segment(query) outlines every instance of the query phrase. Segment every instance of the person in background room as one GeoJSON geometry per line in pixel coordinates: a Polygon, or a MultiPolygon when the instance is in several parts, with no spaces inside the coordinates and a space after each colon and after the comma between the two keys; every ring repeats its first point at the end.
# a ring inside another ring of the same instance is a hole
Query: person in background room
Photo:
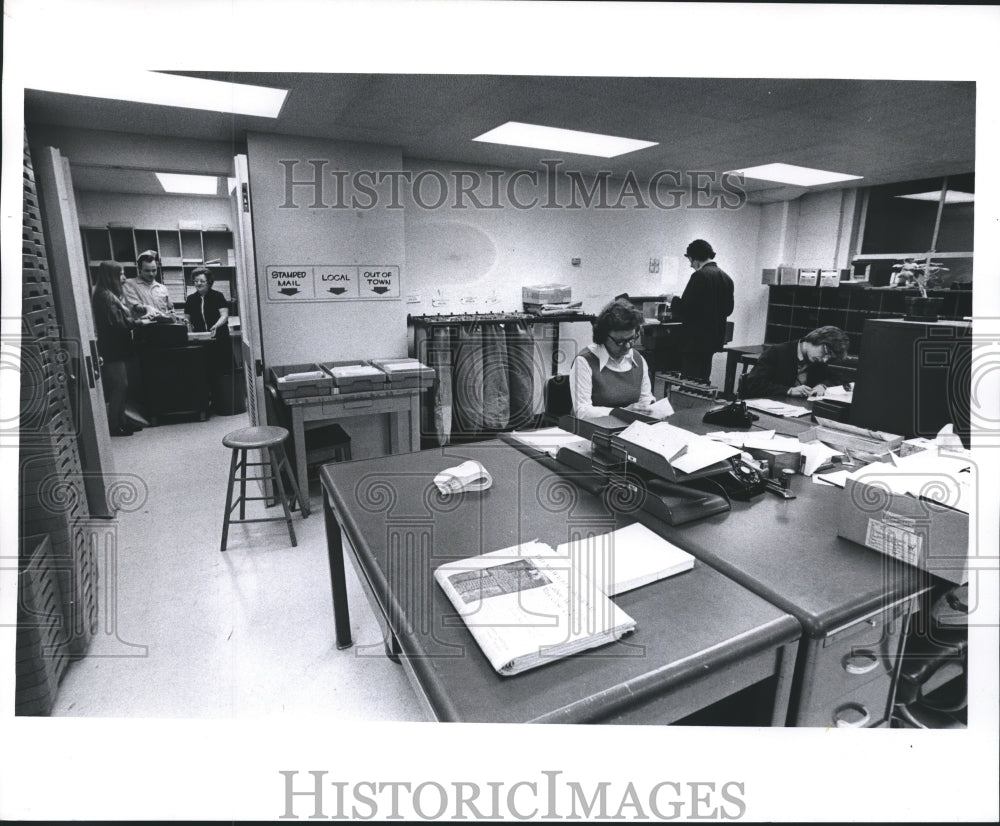
{"type": "Polygon", "coordinates": [[[128,386],[126,362],[133,354],[132,329],[135,325],[131,312],[123,300],[124,269],[120,263],[104,261],[100,264],[92,300],[99,354],[101,358],[101,372],[105,397],[107,404],[110,434],[114,437],[129,436],[142,428],[130,423],[125,414],[125,405],[128,386]]]}
{"type": "Polygon", "coordinates": [[[812,331],[801,339],[770,346],[765,349],[753,369],[743,377],[740,386],[740,395],[745,398],[776,396],[809,397],[818,398],[823,396],[830,381],[826,365],[830,359],[841,360],[847,355],[849,340],[847,334],[835,326],[823,326],[812,331]]]}
{"type": "Polygon", "coordinates": [[[184,307],[184,315],[191,329],[195,332],[210,332],[214,339],[217,334],[228,335],[228,318],[229,314],[228,303],[222,293],[213,289],[214,277],[208,268],[201,267],[194,270],[192,274],[195,291],[187,297],[184,307]]]}
{"type": "Polygon", "coordinates": [[[696,239],[687,246],[685,256],[694,270],[681,296],[673,299],[671,306],[671,317],[682,322],[681,353],[681,375],[706,382],[710,382],[713,354],[722,350],[725,343],[726,320],[734,308],[734,285],[732,279],[714,262],[715,252],[707,241],[696,239]]]}
{"type": "Polygon", "coordinates": [[[139,254],[137,261],[137,279],[126,279],[123,290],[125,302],[131,307],[141,306],[145,308],[144,318],[148,320],[160,318],[169,319],[173,318],[173,309],[168,290],[159,280],[160,273],[159,268],[160,261],[158,252],[150,250],[139,254]]]}
{"type": "Polygon", "coordinates": [[[654,400],[646,361],[634,350],[644,320],[641,312],[626,300],[616,300],[602,310],[594,324],[593,343],[575,358],[570,369],[570,389],[574,414],[580,418],[595,418],[608,415],[617,407],[648,414],[654,400]]]}

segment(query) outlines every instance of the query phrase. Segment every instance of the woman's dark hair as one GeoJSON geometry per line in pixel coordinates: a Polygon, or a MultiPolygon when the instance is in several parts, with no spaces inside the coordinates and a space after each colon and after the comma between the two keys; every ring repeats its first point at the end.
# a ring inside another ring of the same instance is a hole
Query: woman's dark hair
{"type": "Polygon", "coordinates": [[[686,249],[686,255],[693,260],[700,261],[706,261],[714,259],[715,252],[709,243],[702,239],[696,239],[689,244],[686,249]]]}
{"type": "Polygon", "coordinates": [[[640,330],[644,322],[643,314],[627,301],[619,299],[609,304],[601,310],[594,324],[593,335],[593,341],[597,344],[605,344],[611,331],[624,330],[636,331],[640,330]]]}
{"type": "Polygon", "coordinates": [[[815,345],[825,345],[828,349],[831,357],[837,360],[841,360],[848,354],[849,338],[845,332],[834,326],[825,326],[812,330],[802,340],[815,345]]]}
{"type": "Polygon", "coordinates": [[[122,287],[120,279],[123,271],[123,267],[121,263],[110,261],[102,261],[98,268],[95,288],[108,290],[118,297],[122,297],[122,287]]]}
{"type": "Polygon", "coordinates": [[[214,283],[214,277],[208,268],[204,267],[199,267],[191,272],[192,283],[197,276],[202,275],[206,278],[207,282],[210,288],[214,283]]]}

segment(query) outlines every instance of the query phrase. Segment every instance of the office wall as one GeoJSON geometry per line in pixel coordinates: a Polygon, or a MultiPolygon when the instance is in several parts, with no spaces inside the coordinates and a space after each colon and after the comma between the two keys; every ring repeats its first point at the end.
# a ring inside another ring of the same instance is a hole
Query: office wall
{"type": "MultiPolygon", "coordinates": [[[[746,204],[737,209],[709,208],[637,208],[635,199],[620,198],[624,208],[583,207],[579,196],[575,200],[581,208],[570,208],[575,199],[567,179],[557,178],[554,198],[548,197],[548,182],[541,178],[537,187],[521,186],[515,196],[523,203],[538,201],[531,209],[516,208],[506,196],[506,176],[497,191],[483,168],[408,159],[403,166],[413,177],[433,171],[453,183],[459,173],[479,174],[483,185],[471,189],[482,204],[499,208],[476,208],[471,197],[457,198],[436,209],[425,209],[408,199],[405,214],[405,238],[408,269],[403,292],[414,301],[406,306],[411,314],[521,310],[521,286],[557,282],[571,287],[573,299],[582,301],[585,312],[596,313],[618,293],[642,294],[681,293],[691,271],[682,255],[689,241],[699,237],[709,240],[717,252],[717,262],[735,279],[737,307],[733,317],[740,342],[762,339],[764,319],[759,307],[766,306],[766,293],[755,273],[761,207],[746,204]],[[659,272],[650,273],[650,258],[659,260],[659,272]],[[571,263],[573,257],[582,260],[578,267],[571,263]]],[[[589,324],[563,324],[560,333],[564,351],[563,371],[574,353],[591,341],[589,324]]],[[[618,184],[610,183],[608,203],[618,203],[618,184]]],[[[433,202],[433,192],[422,200],[433,202]]]]}
{"type": "Polygon", "coordinates": [[[148,229],[176,229],[179,221],[199,221],[203,224],[225,225],[234,230],[229,199],[201,197],[139,195],[76,190],[75,194],[79,219],[81,226],[104,226],[109,222],[126,222],[137,228],[148,229]]]}
{"type": "Polygon", "coordinates": [[[324,140],[255,133],[248,135],[248,155],[264,361],[269,365],[406,355],[406,309],[403,300],[356,300],[339,302],[268,301],[266,267],[276,265],[345,264],[396,264],[406,273],[402,208],[343,209],[323,205],[350,203],[355,192],[351,186],[338,195],[332,170],[341,170],[349,176],[363,170],[400,170],[401,155],[398,149],[367,144],[351,144],[324,140]],[[281,160],[297,160],[293,180],[312,179],[314,167],[307,161],[324,160],[322,193],[317,201],[315,190],[295,186],[290,200],[286,200],[286,169],[281,160]]]}

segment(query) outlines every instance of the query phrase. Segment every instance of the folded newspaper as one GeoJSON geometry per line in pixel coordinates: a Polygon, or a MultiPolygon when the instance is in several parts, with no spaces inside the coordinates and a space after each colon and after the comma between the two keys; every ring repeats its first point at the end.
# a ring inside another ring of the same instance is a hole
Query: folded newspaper
{"type": "Polygon", "coordinates": [[[499,674],[509,676],[579,652],[615,641],[635,629],[635,621],[615,604],[564,556],[560,556],[547,544],[534,541],[482,555],[447,563],[438,567],[434,575],[490,663],[499,674]]]}

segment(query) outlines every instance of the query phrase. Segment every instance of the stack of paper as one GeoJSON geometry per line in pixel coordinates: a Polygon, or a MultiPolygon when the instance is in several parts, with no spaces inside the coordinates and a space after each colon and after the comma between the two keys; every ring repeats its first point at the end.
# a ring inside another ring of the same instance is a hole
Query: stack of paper
{"type": "Polygon", "coordinates": [[[893,457],[892,463],[873,463],[850,474],[849,478],[880,486],[892,493],[927,499],[934,502],[968,514],[972,512],[976,497],[975,476],[976,469],[968,456],[957,454],[935,454],[931,450],[901,458],[893,457]]]}
{"type": "Polygon", "coordinates": [[[525,445],[555,457],[559,449],[568,445],[589,445],[589,440],[557,427],[552,427],[530,431],[514,431],[510,433],[510,437],[525,445]]]}
{"type": "Polygon", "coordinates": [[[370,365],[342,365],[344,366],[330,367],[328,368],[331,375],[336,378],[344,378],[370,376],[380,377],[384,375],[382,371],[370,365]]]}
{"type": "Polygon", "coordinates": [[[675,469],[684,473],[692,473],[740,454],[739,449],[703,436],[699,436],[664,422],[652,424],[636,421],[619,433],[617,438],[651,451],[661,456],[675,469]]]}
{"type": "Polygon", "coordinates": [[[639,522],[609,533],[579,539],[557,546],[556,555],[567,559],[572,570],[582,570],[592,583],[610,597],[690,569],[694,566],[694,557],[661,537],[639,522]]]}
{"type": "Polygon", "coordinates": [[[746,400],[747,407],[776,416],[783,417],[796,417],[804,415],[810,412],[808,408],[771,399],[754,399],[746,400]]]}

